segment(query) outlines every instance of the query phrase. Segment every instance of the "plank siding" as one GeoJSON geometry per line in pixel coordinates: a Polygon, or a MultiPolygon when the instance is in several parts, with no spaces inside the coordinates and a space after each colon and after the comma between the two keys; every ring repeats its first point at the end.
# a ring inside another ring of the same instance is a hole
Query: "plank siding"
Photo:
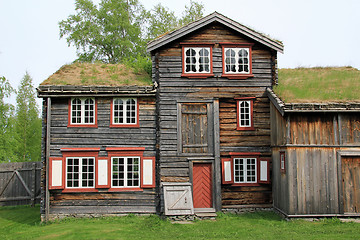
{"type": "MultiPolygon", "coordinates": [[[[61,148],[90,148],[95,147],[100,148],[99,157],[107,157],[106,147],[145,147],[144,156],[155,156],[156,132],[155,97],[138,97],[139,108],[139,128],[110,128],[110,116],[111,112],[110,105],[112,98],[97,98],[97,106],[98,128],[88,128],[76,127],[68,128],[68,98],[53,98],[51,107],[50,152],[50,157],[62,157],[61,148]]],[[[143,191],[129,192],[107,192],[107,189],[102,189],[101,192],[91,193],[62,193],[61,190],[52,190],[50,193],[50,216],[78,214],[93,214],[134,213],[156,213],[156,198],[155,189],[144,189],[143,191]]]]}
{"type": "MultiPolygon", "coordinates": [[[[189,163],[188,156],[183,156],[178,152],[177,121],[177,102],[212,101],[219,98],[219,129],[213,129],[220,132],[220,147],[221,157],[227,156],[230,151],[241,151],[245,152],[252,151],[261,152],[263,156],[270,156],[270,103],[265,93],[266,87],[271,87],[273,77],[271,51],[267,48],[217,23],[213,23],[190,34],[185,37],[162,48],[156,52],[152,52],[152,58],[155,62],[155,54],[158,54],[158,65],[159,79],[158,79],[160,132],[159,138],[160,152],[160,177],[162,181],[177,182],[186,181],[190,179],[189,163]],[[201,42],[214,43],[213,52],[213,69],[214,77],[209,77],[205,79],[192,79],[181,77],[182,71],[181,42],[188,42],[192,43],[201,42]],[[222,53],[221,42],[250,42],[254,43],[252,50],[252,66],[254,77],[244,80],[232,80],[222,77],[222,53]],[[235,97],[256,97],[254,104],[254,115],[255,131],[236,131],[236,102],[235,97]]],[[[257,187],[249,189],[229,187],[222,187],[222,205],[232,205],[262,203],[272,203],[271,190],[271,185],[264,187],[257,187]],[[228,191],[234,191],[235,195],[231,195],[228,191]],[[243,201],[239,199],[247,199],[243,201]]]]}
{"type": "MultiPolygon", "coordinates": [[[[272,104],[271,104],[271,139],[273,163],[273,190],[274,206],[278,209],[289,215],[322,214],[344,214],[341,197],[343,194],[340,187],[348,189],[349,185],[343,186],[339,183],[343,183],[341,174],[347,171],[341,164],[341,157],[338,153],[342,151],[359,151],[359,129],[360,118],[359,114],[345,113],[285,113],[284,118],[272,104]],[[286,156],[286,173],[280,172],[280,151],[284,151],[286,156]],[[285,141],[288,132],[290,134],[289,141],[285,141]]],[[[354,206],[349,206],[346,204],[343,205],[352,212],[354,206]]]]}

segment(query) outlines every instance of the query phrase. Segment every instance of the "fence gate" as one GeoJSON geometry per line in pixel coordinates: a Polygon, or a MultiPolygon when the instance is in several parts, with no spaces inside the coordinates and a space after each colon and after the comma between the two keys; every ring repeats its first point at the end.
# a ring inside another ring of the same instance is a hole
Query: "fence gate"
{"type": "Polygon", "coordinates": [[[0,205],[2,206],[31,204],[32,206],[40,202],[40,197],[41,191],[40,184],[41,166],[41,162],[21,162],[19,163],[4,163],[0,164],[0,205]]]}

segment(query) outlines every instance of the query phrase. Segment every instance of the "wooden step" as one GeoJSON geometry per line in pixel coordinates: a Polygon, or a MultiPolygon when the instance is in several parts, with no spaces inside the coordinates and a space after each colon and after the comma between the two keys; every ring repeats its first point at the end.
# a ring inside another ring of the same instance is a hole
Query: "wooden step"
{"type": "Polygon", "coordinates": [[[196,216],[200,218],[212,218],[217,217],[217,214],[214,212],[199,212],[194,214],[196,215],[196,216]]]}

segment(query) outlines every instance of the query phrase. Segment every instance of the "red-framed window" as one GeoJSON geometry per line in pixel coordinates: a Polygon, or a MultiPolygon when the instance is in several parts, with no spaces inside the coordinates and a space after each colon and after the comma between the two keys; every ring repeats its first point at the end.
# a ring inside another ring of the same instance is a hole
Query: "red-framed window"
{"type": "Polygon", "coordinates": [[[77,98],[73,98],[69,99],[68,108],[68,127],[94,127],[94,128],[98,127],[97,122],[97,100],[94,98],[89,98],[75,97],[77,98]]]}
{"type": "Polygon", "coordinates": [[[98,157],[100,148],[61,148],[63,157],[51,157],[49,167],[49,189],[63,189],[63,192],[95,192],[101,188],[110,191],[141,191],[145,188],[155,188],[155,157],[150,157],[142,156],[145,148],[141,147],[128,147],[124,148],[105,148],[109,155],[106,157],[98,157]]]}
{"type": "Polygon", "coordinates": [[[252,49],[253,43],[220,43],[222,47],[223,68],[223,72],[222,76],[231,79],[246,79],[254,76],[252,73],[252,49]]]}
{"type": "Polygon", "coordinates": [[[228,154],[232,157],[230,158],[222,158],[222,184],[230,184],[234,186],[257,186],[261,184],[265,184],[270,183],[270,173],[269,158],[260,158],[260,153],[256,152],[250,152],[246,153],[238,152],[232,152],[228,154]]]}
{"type": "Polygon", "coordinates": [[[284,151],[280,151],[280,172],[282,173],[286,173],[286,156],[284,151]]]}
{"type": "Polygon", "coordinates": [[[246,97],[248,98],[235,98],[237,101],[237,130],[255,130],[254,125],[254,116],[253,105],[255,98],[251,97],[246,97]]]}
{"type": "Polygon", "coordinates": [[[214,76],[213,71],[213,64],[212,53],[214,44],[210,43],[180,43],[182,47],[182,77],[195,78],[205,78],[209,77],[214,76]]]}
{"type": "Polygon", "coordinates": [[[65,148],[61,149],[63,157],[52,157],[48,160],[50,161],[49,168],[50,173],[49,174],[50,181],[49,182],[49,189],[64,189],[63,192],[90,192],[97,191],[95,187],[96,164],[100,148],[65,148]]]}
{"type": "Polygon", "coordinates": [[[110,188],[109,191],[142,191],[143,188],[151,188],[155,187],[155,157],[144,157],[143,154],[145,148],[140,147],[120,148],[106,148],[108,155],[109,166],[108,171],[109,175],[108,180],[110,188]]]}
{"type": "Polygon", "coordinates": [[[111,110],[110,123],[110,127],[133,128],[138,128],[139,126],[139,106],[138,99],[136,98],[114,98],[111,102],[111,110]]]}

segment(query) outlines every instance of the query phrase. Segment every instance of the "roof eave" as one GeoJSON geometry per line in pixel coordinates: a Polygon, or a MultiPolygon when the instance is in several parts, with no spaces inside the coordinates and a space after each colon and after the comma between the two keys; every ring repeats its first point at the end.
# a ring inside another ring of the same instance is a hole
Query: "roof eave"
{"type": "Polygon", "coordinates": [[[270,100],[283,117],[286,113],[325,113],[348,112],[360,112],[360,102],[353,102],[339,103],[335,102],[323,103],[285,103],[274,93],[272,89],[267,88],[267,94],[270,100]]]}
{"type": "Polygon", "coordinates": [[[54,97],[59,97],[92,96],[97,96],[101,97],[110,96],[155,96],[156,90],[153,86],[62,86],[46,85],[42,85],[37,88],[37,95],[39,98],[54,97]]]}

